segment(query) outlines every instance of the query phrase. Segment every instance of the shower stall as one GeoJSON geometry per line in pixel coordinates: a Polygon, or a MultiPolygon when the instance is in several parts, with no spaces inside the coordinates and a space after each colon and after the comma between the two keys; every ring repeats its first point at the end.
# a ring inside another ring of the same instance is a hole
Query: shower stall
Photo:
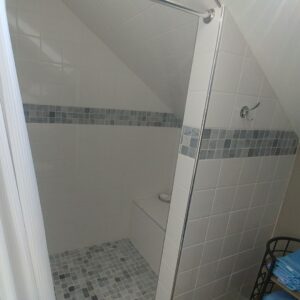
{"type": "MultiPolygon", "coordinates": [[[[56,299],[154,299],[158,277],[170,203],[159,200],[159,194],[171,195],[194,50],[199,18],[195,11],[163,1],[99,1],[55,0],[19,1],[7,0],[8,19],[16,66],[41,202],[56,299]]],[[[209,24],[210,13],[204,13],[203,16],[209,24]]]]}
{"type": "Polygon", "coordinates": [[[10,153],[17,183],[14,195],[20,198],[19,218],[25,222],[20,233],[24,238],[23,267],[32,271],[25,281],[19,280],[24,286],[36,286],[38,296],[29,296],[29,291],[20,288],[17,292],[30,300],[53,299],[52,277],[56,300],[113,300],[200,300],[239,300],[248,298],[266,240],[271,236],[282,204],[298,144],[298,137],[293,131],[269,82],[229,11],[217,1],[201,1],[192,8],[193,1],[134,0],[6,0],[6,7],[10,37],[23,105],[15,105],[13,100],[20,97],[15,77],[14,88],[9,88],[2,71],[14,65],[12,58],[0,61],[0,78],[4,92],[0,91],[0,102],[3,108],[4,122],[0,111],[0,128],[5,123],[10,153]],[[34,166],[26,138],[19,139],[28,133],[34,166]],[[7,60],[13,64],[2,65],[7,60]]]}

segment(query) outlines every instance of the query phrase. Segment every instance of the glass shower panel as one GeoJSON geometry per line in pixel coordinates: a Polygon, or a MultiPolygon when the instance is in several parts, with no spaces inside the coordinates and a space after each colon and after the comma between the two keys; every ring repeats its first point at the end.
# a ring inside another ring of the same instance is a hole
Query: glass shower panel
{"type": "Polygon", "coordinates": [[[7,0],[7,8],[16,64],[41,200],[51,264],[57,300],[66,299],[154,299],[169,208],[168,198],[171,193],[189,81],[199,18],[193,15],[149,1],[112,0],[39,0],[26,2],[7,0]]]}

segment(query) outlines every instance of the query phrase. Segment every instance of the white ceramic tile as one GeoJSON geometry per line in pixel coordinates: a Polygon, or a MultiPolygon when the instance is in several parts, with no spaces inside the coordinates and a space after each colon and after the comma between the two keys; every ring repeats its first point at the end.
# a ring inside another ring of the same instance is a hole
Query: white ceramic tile
{"type": "Polygon", "coordinates": [[[40,37],[40,25],[42,21],[40,15],[34,12],[20,9],[18,9],[15,16],[17,24],[17,30],[16,32],[23,35],[28,35],[34,37],[40,37]]]}
{"type": "Polygon", "coordinates": [[[217,185],[219,174],[220,172],[221,160],[199,160],[198,162],[195,181],[194,185],[194,189],[197,191],[203,189],[207,189],[216,187],[217,185]]]}
{"type": "Polygon", "coordinates": [[[265,208],[265,210],[262,218],[261,225],[270,225],[275,223],[280,209],[281,205],[280,203],[275,203],[273,204],[267,205],[265,208]]]}
{"type": "Polygon", "coordinates": [[[255,263],[259,258],[254,256],[256,255],[256,252],[254,250],[248,250],[244,252],[241,252],[238,256],[234,269],[234,271],[237,271],[248,268],[249,267],[255,263]]]}
{"type": "Polygon", "coordinates": [[[194,191],[192,197],[191,204],[189,212],[189,220],[205,217],[209,216],[212,208],[213,202],[215,195],[215,190],[211,189],[213,190],[208,190],[194,191]]]}
{"type": "Polygon", "coordinates": [[[242,211],[238,211],[231,214],[229,220],[227,231],[227,235],[231,235],[233,234],[242,232],[243,230],[244,225],[247,213],[246,209],[242,211]]]}
{"type": "Polygon", "coordinates": [[[239,179],[240,175],[241,168],[243,163],[243,159],[237,158],[233,158],[235,159],[226,159],[222,160],[221,170],[219,179],[218,184],[218,186],[232,186],[236,185],[239,179]]]}
{"type": "Polygon", "coordinates": [[[14,52],[17,58],[21,59],[30,60],[36,60],[36,58],[39,58],[40,52],[41,43],[39,38],[25,35],[15,35],[14,38],[15,51],[14,52]]]}
{"type": "Polygon", "coordinates": [[[186,247],[199,244],[203,242],[205,239],[209,219],[207,218],[202,218],[204,219],[200,219],[189,221],[188,221],[184,239],[184,246],[186,247]]]}
{"type": "Polygon", "coordinates": [[[233,94],[229,94],[213,92],[210,98],[209,105],[206,122],[206,127],[211,128],[229,128],[231,119],[232,117],[233,108],[235,101],[235,95],[233,94]]]}
{"type": "Polygon", "coordinates": [[[231,211],[233,202],[234,202],[235,192],[235,187],[228,187],[226,188],[220,188],[216,189],[216,191],[212,209],[210,214],[220,214],[225,213],[231,211]]]}
{"type": "Polygon", "coordinates": [[[213,284],[209,284],[195,290],[195,291],[194,295],[193,300],[202,299],[211,299],[211,296],[213,288],[213,284]]]}
{"type": "Polygon", "coordinates": [[[218,262],[214,262],[212,263],[211,263],[201,266],[198,271],[197,280],[196,286],[199,287],[203,286],[213,281],[216,277],[216,273],[218,265],[218,262]]]}
{"type": "Polygon", "coordinates": [[[268,203],[275,202],[283,202],[283,201],[285,197],[288,186],[288,181],[284,180],[280,180],[282,181],[274,181],[271,186],[270,193],[269,191],[268,203]]]}
{"type": "Polygon", "coordinates": [[[188,292],[178,296],[175,296],[174,299],[179,300],[188,300],[193,299],[194,291],[193,289],[191,292],[188,292]]]}
{"type": "Polygon", "coordinates": [[[255,185],[253,184],[250,184],[246,185],[241,185],[237,187],[234,203],[232,207],[233,210],[247,209],[250,205],[252,198],[254,190],[255,185]]]}
{"type": "Polygon", "coordinates": [[[266,98],[260,98],[259,100],[261,104],[260,105],[258,110],[256,110],[255,115],[255,121],[253,125],[253,128],[258,129],[270,129],[272,124],[272,122],[276,107],[276,103],[274,99],[266,98]]]}
{"type": "Polygon", "coordinates": [[[261,162],[261,158],[259,157],[255,157],[257,158],[247,158],[244,160],[240,178],[239,180],[239,184],[245,184],[252,183],[256,182],[258,175],[259,170],[261,162]]]}
{"type": "Polygon", "coordinates": [[[258,229],[254,229],[254,230],[245,231],[242,236],[241,242],[240,245],[240,251],[244,251],[250,249],[254,247],[258,231],[258,229]]]}
{"type": "Polygon", "coordinates": [[[249,95],[257,97],[259,96],[260,89],[262,84],[263,74],[255,59],[252,57],[245,59],[243,65],[241,80],[239,84],[239,93],[247,95],[249,95]]]}
{"type": "Polygon", "coordinates": [[[180,272],[177,276],[175,291],[175,295],[179,295],[189,291],[195,288],[197,276],[197,269],[196,269],[185,272],[180,272]]]}
{"type": "Polygon", "coordinates": [[[218,262],[218,266],[216,274],[217,278],[222,278],[231,274],[236,258],[235,256],[231,256],[223,259],[218,262]]]}
{"type": "Polygon", "coordinates": [[[223,239],[219,239],[217,240],[205,242],[204,249],[201,261],[201,265],[203,265],[217,261],[219,259],[221,252],[222,245],[223,243],[223,239]]]}
{"type": "Polygon", "coordinates": [[[229,289],[232,291],[239,291],[244,282],[246,275],[247,271],[245,270],[241,271],[240,271],[233,274],[232,275],[229,285],[229,289]]]}
{"type": "Polygon", "coordinates": [[[240,243],[241,235],[242,234],[236,234],[232,235],[225,237],[223,246],[222,253],[221,257],[227,257],[235,254],[238,252],[240,243]]]}
{"type": "Polygon", "coordinates": [[[267,241],[268,241],[272,234],[274,227],[273,229],[273,225],[268,225],[270,226],[261,227],[259,230],[257,237],[255,246],[257,247],[261,246],[265,246],[266,242],[267,241]]]}
{"type": "Polygon", "coordinates": [[[274,99],[276,99],[276,95],[274,91],[266,77],[264,77],[263,84],[260,95],[262,97],[274,99]]]}
{"type": "Polygon", "coordinates": [[[295,157],[290,155],[291,156],[282,156],[278,158],[278,160],[275,173],[275,179],[289,179],[290,174],[291,174],[295,157]]]}
{"type": "Polygon", "coordinates": [[[238,85],[239,82],[241,69],[243,58],[242,56],[230,53],[224,52],[220,52],[218,58],[215,75],[214,79],[213,88],[215,91],[229,93],[236,93],[238,85]],[[227,75],[230,74],[230,76],[227,75]]]}
{"type": "Polygon", "coordinates": [[[214,282],[213,286],[212,295],[212,299],[215,299],[225,293],[229,282],[229,277],[224,278],[220,279],[215,282],[214,282]]]}
{"type": "Polygon", "coordinates": [[[224,20],[224,24],[222,36],[221,41],[220,48],[222,51],[229,52],[241,55],[245,54],[246,47],[246,43],[242,35],[235,22],[230,14],[231,13],[226,12],[224,20]]]}
{"type": "Polygon", "coordinates": [[[223,215],[219,215],[211,216],[209,219],[209,223],[206,238],[206,240],[211,240],[223,237],[225,235],[229,218],[229,214],[225,214],[223,215]]]}
{"type": "Polygon", "coordinates": [[[255,228],[256,228],[259,226],[262,216],[264,212],[263,208],[261,207],[256,207],[249,210],[248,211],[245,226],[245,230],[249,230],[255,228]]]}
{"type": "Polygon", "coordinates": [[[258,183],[255,185],[253,197],[251,204],[252,207],[265,205],[264,204],[267,202],[268,196],[271,188],[271,184],[270,182],[267,182],[263,183],[258,183]]]}
{"type": "Polygon", "coordinates": [[[269,157],[264,157],[262,158],[259,172],[258,179],[259,182],[264,181],[270,181],[274,178],[275,170],[277,163],[278,157],[271,156],[269,157]]]}
{"type": "Polygon", "coordinates": [[[182,272],[197,268],[198,266],[199,268],[201,258],[202,256],[203,249],[203,245],[202,244],[200,245],[189,247],[184,248],[182,251],[180,259],[179,272],[182,272]]]}
{"type": "Polygon", "coordinates": [[[277,103],[276,106],[271,125],[271,129],[282,130],[291,130],[291,128],[292,128],[289,120],[285,112],[282,108],[280,103],[277,103]]]}
{"type": "Polygon", "coordinates": [[[153,271],[157,274],[159,273],[160,265],[164,242],[165,236],[165,231],[163,230],[150,218],[148,216],[144,211],[134,204],[132,208],[131,219],[131,228],[129,237],[134,246],[139,252],[146,260],[151,267],[153,271]]]}

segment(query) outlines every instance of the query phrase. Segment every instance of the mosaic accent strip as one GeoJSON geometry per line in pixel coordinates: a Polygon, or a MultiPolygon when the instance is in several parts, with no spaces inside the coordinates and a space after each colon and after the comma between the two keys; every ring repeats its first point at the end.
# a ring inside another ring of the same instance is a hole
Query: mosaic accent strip
{"type": "Polygon", "coordinates": [[[117,300],[154,300],[156,291],[157,281],[157,277],[143,257],[139,253],[128,239],[125,239],[114,242],[97,245],[76,250],[68,251],[50,256],[50,260],[55,292],[57,300],[84,300],[117,300]]]}
{"type": "Polygon", "coordinates": [[[200,150],[199,159],[209,159],[230,158],[249,157],[268,156],[291,155],[296,153],[299,141],[296,133],[292,131],[262,130],[235,130],[213,129],[204,129],[200,150]]]}
{"type": "Polygon", "coordinates": [[[199,148],[200,134],[200,129],[190,127],[186,126],[183,126],[182,133],[180,141],[179,149],[179,153],[192,158],[196,158],[197,152],[198,146],[199,148]]]}
{"type": "Polygon", "coordinates": [[[90,124],[101,125],[124,126],[135,126],[158,127],[162,127],[181,128],[182,124],[182,120],[181,120],[171,113],[166,113],[143,111],[124,110],[99,108],[63,106],[43,105],[30,104],[23,104],[26,121],[28,123],[64,124],[90,124]]]}
{"type": "MultiPolygon", "coordinates": [[[[288,155],[292,155],[296,154],[299,141],[297,134],[293,131],[265,130],[236,130],[214,129],[205,128],[203,132],[203,137],[201,143],[199,157],[200,160],[209,159],[238,158],[245,157],[271,156],[288,155]]],[[[192,158],[196,157],[198,147],[200,138],[200,129],[184,126],[183,127],[179,149],[179,153],[192,158]]]]}

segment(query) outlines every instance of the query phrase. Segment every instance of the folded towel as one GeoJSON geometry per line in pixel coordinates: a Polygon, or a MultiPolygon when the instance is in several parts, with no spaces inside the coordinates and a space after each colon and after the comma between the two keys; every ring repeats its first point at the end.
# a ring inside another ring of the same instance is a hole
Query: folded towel
{"type": "Polygon", "coordinates": [[[295,291],[299,291],[300,289],[300,250],[299,250],[285,256],[281,257],[276,260],[275,269],[274,267],[273,273],[278,279],[278,280],[290,289],[290,290],[295,291]]]}
{"type": "Polygon", "coordinates": [[[277,259],[277,264],[284,268],[286,268],[290,273],[295,275],[296,276],[300,276],[300,250],[299,250],[282,257],[281,257],[277,259]]]}
{"type": "Polygon", "coordinates": [[[297,299],[293,297],[287,293],[283,291],[275,291],[277,292],[272,292],[272,293],[267,295],[263,297],[263,300],[292,300],[297,299]]]}

